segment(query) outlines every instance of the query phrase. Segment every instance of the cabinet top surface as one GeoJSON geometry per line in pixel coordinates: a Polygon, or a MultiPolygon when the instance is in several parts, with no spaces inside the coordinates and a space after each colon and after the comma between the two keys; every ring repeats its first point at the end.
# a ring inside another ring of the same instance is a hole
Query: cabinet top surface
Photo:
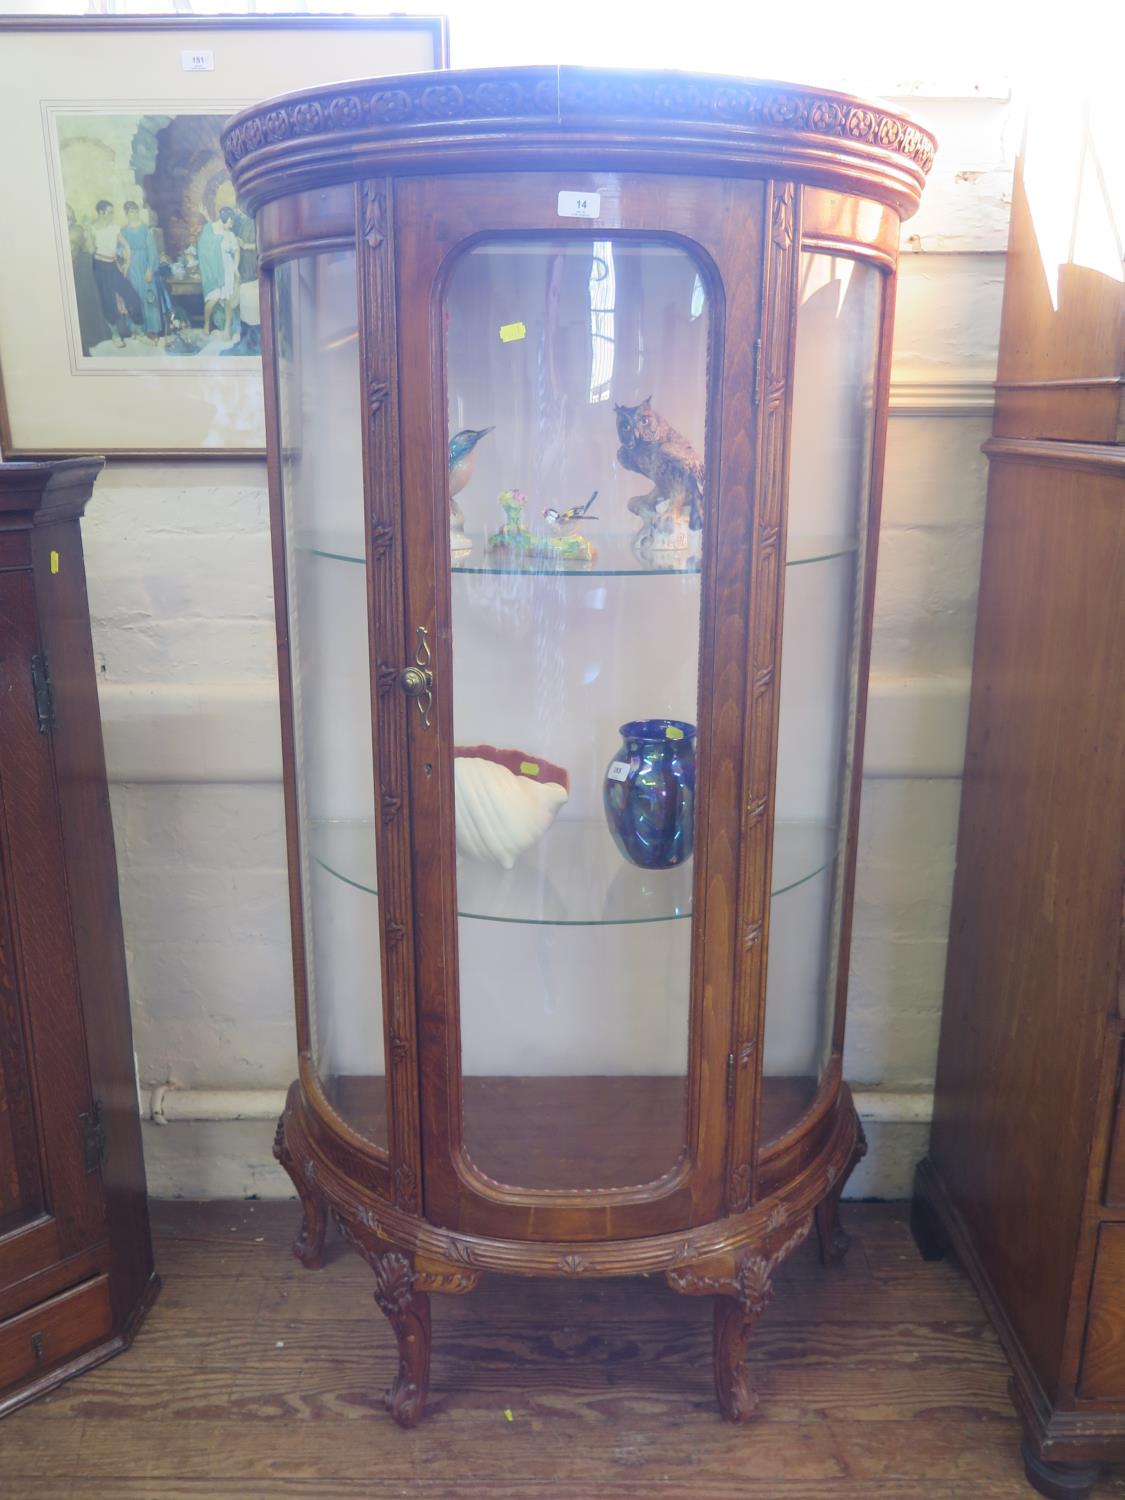
{"type": "Polygon", "coordinates": [[[252,210],[273,199],[378,172],[442,172],[568,166],[576,170],[633,170],[786,176],[879,199],[907,218],[916,207],[935,152],[935,138],[919,124],[883,105],[834,91],[772,81],[663,71],[620,71],[567,66],[532,66],[507,69],[433,72],[346,82],[287,95],[247,108],[228,121],[223,138],[226,158],[242,201],[252,210]]]}

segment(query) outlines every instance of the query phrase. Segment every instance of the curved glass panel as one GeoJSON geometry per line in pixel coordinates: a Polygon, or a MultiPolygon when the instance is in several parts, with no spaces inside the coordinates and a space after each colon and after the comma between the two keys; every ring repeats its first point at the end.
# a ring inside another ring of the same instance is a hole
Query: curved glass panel
{"type": "Polygon", "coordinates": [[[330,558],[330,539],[347,536],[352,554],[361,562],[364,527],[361,440],[362,427],[355,256],[351,251],[314,255],[280,263],[274,281],[289,642],[308,1013],[313,1059],[327,1098],[351,1126],[380,1147],[387,1144],[378,912],[373,898],[375,861],[369,634],[365,568],[337,566],[330,558]],[[371,878],[369,892],[347,876],[345,869],[320,857],[321,847],[342,829],[352,830],[371,878]]]}
{"type": "Polygon", "coordinates": [[[692,935],[692,824],[701,586],[698,516],[702,510],[711,300],[700,269],[684,248],[655,240],[546,236],[475,244],[452,267],[444,303],[452,508],[450,545],[464,1146],[478,1168],[493,1179],[524,1188],[611,1188],[651,1181],[674,1169],[685,1148],[692,935]]]}
{"type": "Polygon", "coordinates": [[[861,608],[882,285],[881,272],[869,265],[819,252],[801,255],[792,424],[780,695],[773,892],[770,921],[762,1115],[763,1140],[774,1138],[792,1125],[808,1106],[832,1053],[848,797],[852,778],[861,608]],[[785,846],[780,834],[799,827],[832,851],[814,878],[785,889],[777,877],[785,846]],[[812,538],[835,537],[836,547],[809,546],[812,538]]]}

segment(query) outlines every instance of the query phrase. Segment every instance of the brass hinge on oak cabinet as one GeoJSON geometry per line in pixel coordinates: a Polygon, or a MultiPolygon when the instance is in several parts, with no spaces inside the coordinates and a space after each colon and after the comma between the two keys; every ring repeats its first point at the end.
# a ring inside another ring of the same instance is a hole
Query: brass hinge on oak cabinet
{"type": "Polygon", "coordinates": [[[762,392],[762,340],[759,338],[754,341],[752,348],[752,404],[756,407],[761,404],[762,392]]]}
{"type": "Polygon", "coordinates": [[[89,1174],[99,1171],[104,1162],[106,1153],[106,1142],[104,1126],[101,1119],[100,1101],[95,1100],[91,1112],[79,1114],[79,1123],[82,1139],[85,1170],[89,1174]]]}
{"type": "Polygon", "coordinates": [[[41,654],[32,655],[30,666],[38,729],[39,733],[43,735],[50,733],[55,726],[55,713],[53,693],[47,658],[41,654]]]}
{"type": "Polygon", "coordinates": [[[735,1053],[728,1053],[727,1066],[726,1093],[728,1110],[733,1106],[735,1087],[735,1053]]]}

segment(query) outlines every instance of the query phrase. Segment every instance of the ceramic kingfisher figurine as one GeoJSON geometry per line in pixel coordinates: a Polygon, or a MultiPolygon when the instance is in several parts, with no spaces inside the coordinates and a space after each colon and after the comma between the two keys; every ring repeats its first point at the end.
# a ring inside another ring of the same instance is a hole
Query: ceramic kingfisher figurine
{"type": "Polygon", "coordinates": [[[651,479],[654,487],[647,495],[635,496],[628,503],[630,510],[641,518],[642,526],[634,544],[642,550],[687,551],[699,540],[690,535],[702,531],[704,465],[687,440],[651,407],[651,397],[634,407],[616,406],[616,424],[620,444],[616,459],[623,467],[651,479]]]}
{"type": "Polygon", "coordinates": [[[480,441],[495,429],[491,426],[480,430],[467,429],[461,430],[450,439],[448,452],[449,486],[451,505],[450,533],[452,553],[462,553],[470,551],[472,544],[465,534],[463,513],[455,498],[471,479],[474,465],[476,448],[480,441]]]}

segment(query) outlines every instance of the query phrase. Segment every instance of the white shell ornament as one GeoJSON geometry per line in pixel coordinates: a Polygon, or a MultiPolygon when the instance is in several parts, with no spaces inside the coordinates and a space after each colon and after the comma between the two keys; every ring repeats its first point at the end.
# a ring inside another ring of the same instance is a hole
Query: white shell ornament
{"type": "MultiPolygon", "coordinates": [[[[539,765],[532,762],[536,774],[518,773],[497,759],[457,750],[454,761],[457,848],[461,855],[497,864],[511,870],[518,856],[545,835],[562,805],[568,800],[568,787],[559,781],[538,779],[539,765]]],[[[512,753],[499,752],[508,760],[512,753]]],[[[472,747],[487,750],[492,747],[472,747]]]]}

